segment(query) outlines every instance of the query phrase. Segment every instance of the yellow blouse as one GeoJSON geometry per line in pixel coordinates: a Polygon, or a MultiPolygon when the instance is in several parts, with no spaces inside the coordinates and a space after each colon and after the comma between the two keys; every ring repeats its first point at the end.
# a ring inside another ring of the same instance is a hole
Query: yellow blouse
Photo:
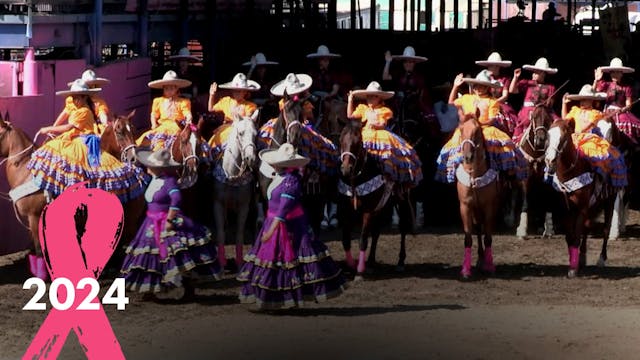
{"type": "MultiPolygon", "coordinates": [[[[94,114],[97,119],[102,115],[103,115],[108,117],[109,113],[109,109],[104,99],[101,98],[95,95],[90,96],[94,106],[94,114]]],[[[68,96],[65,100],[65,106],[64,111],[70,116],[74,111],[78,109],[74,103],[72,96],[68,96]]]]}
{"type": "Polygon", "coordinates": [[[228,123],[233,121],[232,107],[239,107],[241,116],[251,116],[258,106],[254,103],[246,100],[236,101],[233,97],[227,96],[219,100],[213,107],[213,111],[223,112],[225,117],[224,122],[228,123]]]}
{"type": "Polygon", "coordinates": [[[597,123],[603,116],[602,112],[596,109],[582,109],[578,106],[573,106],[570,111],[566,116],[566,119],[569,120],[573,119],[575,122],[575,132],[580,133],[588,131],[597,124],[597,123]]]}
{"type": "Polygon", "coordinates": [[[157,118],[159,125],[167,121],[177,122],[186,119],[187,115],[191,115],[191,104],[190,100],[183,98],[177,98],[172,100],[163,96],[164,97],[156,97],[153,101],[151,113],[156,120],[157,118]]]}
{"type": "Polygon", "coordinates": [[[74,127],[61,135],[66,138],[71,139],[81,135],[98,135],[98,130],[97,125],[94,119],[94,116],[91,111],[88,107],[81,107],[72,112],[68,120],[69,124],[72,124],[74,127]]]}
{"type": "Polygon", "coordinates": [[[491,124],[495,118],[499,115],[500,108],[499,104],[495,99],[488,97],[483,97],[473,94],[466,94],[454,101],[454,105],[461,108],[464,115],[475,114],[476,108],[480,108],[480,117],[477,121],[481,124],[491,124]]]}
{"type": "Polygon", "coordinates": [[[353,112],[352,117],[359,118],[361,119],[362,123],[375,128],[385,128],[389,120],[393,117],[393,113],[391,109],[383,105],[379,105],[374,108],[366,104],[359,104],[353,112]],[[368,118],[367,113],[370,111],[374,111],[376,116],[376,122],[372,124],[368,123],[368,118]]]}

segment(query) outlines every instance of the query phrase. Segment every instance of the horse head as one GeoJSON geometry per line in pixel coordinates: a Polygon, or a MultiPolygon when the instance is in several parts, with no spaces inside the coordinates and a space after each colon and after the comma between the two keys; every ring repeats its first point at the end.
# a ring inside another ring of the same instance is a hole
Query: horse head
{"type": "Polygon", "coordinates": [[[10,142],[7,138],[8,133],[13,129],[10,123],[8,110],[4,116],[4,118],[0,112],[0,157],[8,157],[10,152],[10,142]]]}
{"type": "Polygon", "coordinates": [[[132,125],[132,119],[135,114],[135,109],[127,115],[119,115],[115,116],[113,121],[111,124],[117,145],[120,151],[120,157],[122,162],[131,163],[135,162],[136,159],[135,154],[135,149],[136,145],[132,125]]]}
{"type": "Polygon", "coordinates": [[[199,162],[198,149],[200,149],[202,140],[200,137],[196,126],[188,123],[181,131],[172,146],[172,158],[183,165],[183,172],[179,180],[180,186],[183,188],[188,188],[192,186],[196,183],[198,176],[198,166],[199,162]]]}
{"type": "Polygon", "coordinates": [[[548,140],[548,136],[547,132],[550,126],[553,122],[553,118],[550,109],[543,104],[540,104],[535,107],[533,111],[530,112],[530,136],[533,136],[533,146],[535,151],[544,151],[547,145],[548,140]]]}
{"type": "Polygon", "coordinates": [[[299,144],[302,134],[303,125],[301,120],[303,113],[302,103],[304,102],[304,99],[300,99],[297,95],[289,96],[285,90],[284,97],[284,105],[279,117],[279,121],[285,126],[286,141],[295,147],[299,144]]]}
{"type": "Polygon", "coordinates": [[[460,118],[464,120],[459,126],[461,131],[461,147],[463,158],[463,162],[466,164],[472,164],[477,160],[481,161],[485,160],[484,153],[484,140],[481,126],[477,120],[478,110],[475,114],[464,114],[460,113],[460,118]],[[478,151],[482,157],[476,157],[478,151]]]}
{"type": "Polygon", "coordinates": [[[350,121],[343,129],[340,136],[340,149],[341,153],[340,158],[342,175],[346,177],[354,177],[358,165],[362,166],[364,161],[364,151],[362,136],[362,124],[357,121],[350,121]]]}
{"type": "Polygon", "coordinates": [[[553,123],[548,130],[549,139],[549,143],[545,153],[545,162],[549,173],[552,174],[556,172],[558,160],[564,152],[567,147],[567,144],[572,141],[572,136],[575,126],[573,121],[560,120],[553,123]]]}
{"type": "Polygon", "coordinates": [[[255,110],[251,116],[241,116],[236,113],[232,130],[226,143],[222,166],[226,176],[232,178],[242,176],[248,170],[253,169],[256,162],[256,147],[255,140],[257,133],[256,124],[257,118],[259,114],[259,110],[255,110]]]}

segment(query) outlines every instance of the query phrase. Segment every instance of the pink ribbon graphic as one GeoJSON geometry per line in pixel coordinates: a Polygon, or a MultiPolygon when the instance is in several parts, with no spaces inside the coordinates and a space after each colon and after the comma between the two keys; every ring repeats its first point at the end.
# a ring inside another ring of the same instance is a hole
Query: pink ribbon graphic
{"type": "MultiPolygon", "coordinates": [[[[51,278],[66,277],[76,286],[82,278],[89,277],[97,279],[114,250],[121,235],[123,223],[123,207],[115,195],[100,189],[88,188],[88,183],[82,182],[68,188],[50,204],[46,206],[40,218],[40,241],[51,278]]],[[[57,358],[65,342],[70,330],[74,330],[88,359],[125,359],[122,350],[101,304],[98,310],[76,310],[77,306],[86,298],[91,289],[88,285],[83,289],[75,289],[75,298],[74,303],[69,310],[63,311],[52,309],[42,324],[22,359],[36,359],[57,358]]],[[[64,289],[57,293],[60,301],[65,301],[67,295],[64,289]]],[[[92,303],[99,303],[99,298],[95,298],[92,303]]]]}

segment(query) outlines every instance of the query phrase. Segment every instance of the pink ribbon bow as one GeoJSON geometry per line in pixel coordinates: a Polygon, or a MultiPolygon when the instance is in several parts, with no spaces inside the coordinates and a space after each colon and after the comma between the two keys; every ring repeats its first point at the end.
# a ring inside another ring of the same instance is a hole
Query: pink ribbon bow
{"type": "MultiPolygon", "coordinates": [[[[116,196],[101,189],[89,188],[87,181],[70,186],[53,202],[45,207],[40,218],[40,241],[49,272],[52,280],[61,277],[68,278],[75,286],[84,277],[98,278],[108,260],[111,256],[121,235],[123,223],[123,207],[116,196]]],[[[88,359],[125,359],[122,350],[101,304],[98,310],[77,310],[78,305],[85,300],[92,288],[88,286],[83,289],[75,289],[75,303],[66,311],[52,309],[42,324],[25,353],[23,359],[57,358],[64,345],[70,330],[74,330],[88,359]]],[[[58,298],[62,303],[67,297],[66,290],[58,291],[58,298]]],[[[99,298],[94,298],[94,303],[99,302],[99,298]]]]}

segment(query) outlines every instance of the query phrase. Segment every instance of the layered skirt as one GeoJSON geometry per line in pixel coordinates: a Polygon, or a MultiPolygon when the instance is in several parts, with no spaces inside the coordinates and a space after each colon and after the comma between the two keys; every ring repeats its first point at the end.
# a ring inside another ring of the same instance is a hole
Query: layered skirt
{"type": "Polygon", "coordinates": [[[422,164],[415,150],[408,142],[401,137],[385,129],[377,129],[369,126],[365,126],[362,131],[363,146],[369,153],[377,159],[382,166],[383,173],[389,176],[395,182],[406,185],[417,186],[423,178],[422,169],[422,164]]]}
{"type": "Polygon", "coordinates": [[[573,133],[572,139],[579,154],[588,160],[594,171],[604,179],[608,180],[613,187],[624,187],[628,185],[627,172],[627,168],[622,155],[619,150],[604,139],[597,135],[590,133],[573,133]]]}
{"type": "Polygon", "coordinates": [[[164,121],[159,126],[154,129],[149,130],[142,134],[136,141],[136,146],[142,146],[144,143],[149,142],[152,151],[156,151],[170,148],[173,143],[181,131],[181,129],[175,121],[164,121]]]}

